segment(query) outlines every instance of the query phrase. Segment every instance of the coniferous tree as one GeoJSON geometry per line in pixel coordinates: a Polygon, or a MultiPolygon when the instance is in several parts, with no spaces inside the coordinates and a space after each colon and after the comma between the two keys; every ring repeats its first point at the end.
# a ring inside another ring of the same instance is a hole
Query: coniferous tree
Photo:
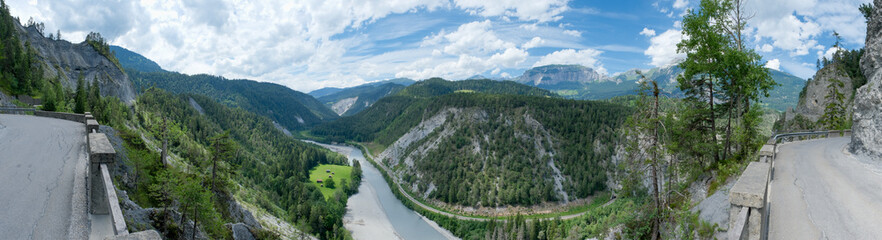
{"type": "Polygon", "coordinates": [[[74,113],[84,113],[87,109],[87,93],[85,89],[85,85],[84,78],[82,74],[78,77],[76,90],[75,95],[75,100],[74,113]]]}

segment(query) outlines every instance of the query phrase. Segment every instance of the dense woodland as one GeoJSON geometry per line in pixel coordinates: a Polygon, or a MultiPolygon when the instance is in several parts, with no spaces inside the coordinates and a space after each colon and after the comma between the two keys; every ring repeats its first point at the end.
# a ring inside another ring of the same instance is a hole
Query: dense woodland
{"type": "MultiPolygon", "coordinates": [[[[344,157],[314,145],[298,141],[283,134],[275,128],[270,120],[242,109],[230,108],[199,95],[174,95],[161,89],[151,88],[144,91],[139,97],[136,104],[137,121],[155,137],[168,136],[171,152],[178,154],[190,166],[201,166],[202,175],[211,175],[205,159],[211,159],[203,149],[212,149],[219,137],[227,136],[237,146],[225,163],[230,180],[234,180],[247,188],[255,188],[257,193],[249,199],[276,216],[286,218],[303,230],[325,239],[340,239],[348,237],[348,232],[342,228],[342,219],[348,194],[353,194],[358,185],[353,183],[349,189],[341,190],[327,201],[313,184],[308,183],[309,170],[320,164],[347,164],[344,157]],[[205,112],[200,113],[190,104],[192,98],[205,112]],[[169,131],[163,132],[163,126],[168,126],[169,131]]],[[[233,194],[232,189],[219,189],[214,192],[233,194]]],[[[353,170],[353,182],[360,178],[353,170]]],[[[231,186],[228,184],[217,184],[221,186],[231,186]]]]}
{"type": "MultiPolygon", "coordinates": [[[[554,152],[554,162],[565,177],[563,188],[573,199],[586,197],[605,189],[607,161],[613,154],[615,135],[615,130],[630,112],[629,108],[616,104],[561,99],[544,90],[510,82],[494,82],[486,80],[450,81],[431,79],[407,87],[394,96],[384,98],[370,108],[352,117],[348,117],[314,128],[311,134],[333,141],[346,141],[375,142],[384,146],[388,146],[422,121],[431,117],[448,108],[469,109],[489,116],[484,120],[456,121],[449,127],[453,134],[439,142],[438,147],[429,151],[415,163],[415,171],[405,171],[404,179],[407,184],[417,184],[419,192],[427,191],[430,185],[434,185],[430,198],[453,204],[470,206],[531,205],[549,201],[562,201],[561,196],[553,190],[552,170],[548,164],[551,156],[540,157],[540,151],[554,152]],[[544,138],[543,133],[528,125],[526,118],[535,119],[550,135],[553,144],[543,143],[537,147],[533,138],[544,138]],[[476,153],[475,144],[479,145],[480,151],[476,153]]],[[[434,133],[414,145],[419,145],[434,138],[443,129],[436,129],[434,133]]]]}
{"type": "Polygon", "coordinates": [[[323,104],[308,95],[277,84],[247,80],[229,80],[221,77],[202,74],[196,75],[189,75],[173,72],[155,72],[147,73],[129,69],[128,73],[133,82],[136,89],[146,89],[150,87],[162,88],[174,93],[181,93],[198,94],[207,96],[230,107],[239,108],[268,117],[283,126],[291,130],[302,130],[321,122],[337,118],[336,114],[323,104]]]}

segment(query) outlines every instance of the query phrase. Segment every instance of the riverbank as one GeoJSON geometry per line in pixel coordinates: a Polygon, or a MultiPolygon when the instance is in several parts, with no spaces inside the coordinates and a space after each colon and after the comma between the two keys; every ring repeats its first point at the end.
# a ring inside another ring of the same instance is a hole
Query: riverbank
{"type": "Polygon", "coordinates": [[[359,187],[359,192],[351,196],[347,204],[347,211],[344,217],[344,227],[352,232],[352,236],[356,239],[458,239],[451,232],[443,228],[438,224],[426,217],[421,215],[405,206],[393,193],[380,171],[366,159],[362,151],[354,147],[319,143],[311,141],[306,141],[345,155],[349,158],[350,163],[357,161],[362,165],[363,173],[363,181],[359,187]]]}

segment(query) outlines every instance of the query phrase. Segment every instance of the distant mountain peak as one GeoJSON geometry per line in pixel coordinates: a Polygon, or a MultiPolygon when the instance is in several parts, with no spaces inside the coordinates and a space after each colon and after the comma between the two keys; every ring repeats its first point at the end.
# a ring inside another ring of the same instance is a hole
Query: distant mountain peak
{"type": "Polygon", "coordinates": [[[582,85],[594,82],[600,82],[609,80],[611,79],[595,71],[594,69],[580,65],[546,65],[532,68],[524,72],[523,76],[513,79],[517,82],[533,86],[544,86],[548,87],[555,86],[565,86],[582,85]]]}

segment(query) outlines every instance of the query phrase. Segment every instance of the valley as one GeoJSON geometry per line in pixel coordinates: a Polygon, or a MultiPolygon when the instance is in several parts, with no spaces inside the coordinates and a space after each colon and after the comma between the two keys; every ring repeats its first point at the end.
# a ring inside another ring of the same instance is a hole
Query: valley
{"type": "MultiPolygon", "coordinates": [[[[804,46],[791,49],[759,23],[780,22],[761,11],[756,19],[749,13],[758,6],[742,0],[711,0],[624,4],[634,13],[624,14],[621,3],[589,3],[570,0],[526,3],[445,1],[434,4],[412,1],[299,2],[150,2],[98,2],[79,5],[90,17],[60,1],[0,2],[0,155],[34,160],[54,156],[26,174],[8,172],[5,181],[27,195],[5,194],[0,201],[15,205],[15,214],[40,221],[0,222],[0,232],[35,240],[48,233],[55,238],[124,239],[530,239],[703,239],[786,238],[790,221],[840,237],[852,234],[814,225],[816,219],[868,218],[835,206],[856,202],[823,196],[833,186],[844,195],[879,186],[861,181],[878,177],[865,169],[879,157],[880,109],[882,2],[841,4],[850,11],[823,13],[848,18],[849,24],[832,24],[799,10],[777,11],[802,23],[818,25],[817,33],[798,35],[804,46]],[[846,168],[859,174],[841,182],[825,159],[860,160],[846,168]],[[819,148],[828,158],[812,157],[810,169],[792,162],[819,148]],[[39,213],[29,198],[50,199],[53,205],[39,213]],[[825,173],[810,181],[802,178],[813,171],[825,173]],[[71,181],[56,184],[55,171],[71,181]],[[57,217],[73,220],[69,223],[45,220],[57,217]],[[792,203],[800,199],[818,208],[792,203]],[[22,229],[52,229],[46,233],[22,229]]],[[[31,164],[0,158],[0,167],[32,169],[31,164]]],[[[824,12],[823,1],[805,5],[824,12]]],[[[857,225],[842,219],[841,228],[857,225]]]]}

